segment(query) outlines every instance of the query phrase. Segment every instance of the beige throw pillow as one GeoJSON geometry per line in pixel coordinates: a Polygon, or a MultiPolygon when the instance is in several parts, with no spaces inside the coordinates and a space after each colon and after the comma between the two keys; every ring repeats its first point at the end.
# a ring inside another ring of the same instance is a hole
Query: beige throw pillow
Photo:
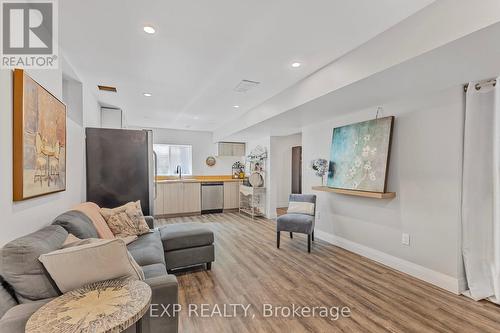
{"type": "Polygon", "coordinates": [[[149,232],[149,228],[143,215],[140,203],[140,201],[135,202],[131,202],[119,207],[113,209],[103,208],[101,209],[101,213],[112,232],[117,237],[123,238],[125,237],[135,235],[140,235],[149,232]]]}
{"type": "Polygon", "coordinates": [[[287,213],[303,214],[310,215],[314,216],[314,211],[315,205],[314,203],[304,202],[296,202],[290,201],[287,213]]]}
{"type": "Polygon", "coordinates": [[[144,275],[142,270],[128,252],[124,241],[120,239],[107,240],[97,239],[86,239],[75,243],[84,244],[68,247],[42,255],[38,258],[42,263],[62,293],[82,287],[90,283],[119,278],[130,278],[140,280],[144,280],[144,275]]]}

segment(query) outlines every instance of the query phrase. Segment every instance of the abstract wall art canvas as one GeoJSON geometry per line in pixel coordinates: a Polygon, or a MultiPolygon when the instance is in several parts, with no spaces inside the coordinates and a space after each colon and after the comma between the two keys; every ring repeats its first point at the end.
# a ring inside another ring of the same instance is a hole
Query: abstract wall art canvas
{"type": "Polygon", "coordinates": [[[66,106],[39,84],[32,79],[23,70],[18,69],[14,71],[14,90],[13,139],[13,201],[18,201],[66,190],[66,106]]]}
{"type": "Polygon", "coordinates": [[[385,117],[335,128],[333,131],[330,163],[329,168],[327,185],[334,188],[375,192],[386,192],[386,182],[390,151],[392,131],[394,116],[385,117]]]}

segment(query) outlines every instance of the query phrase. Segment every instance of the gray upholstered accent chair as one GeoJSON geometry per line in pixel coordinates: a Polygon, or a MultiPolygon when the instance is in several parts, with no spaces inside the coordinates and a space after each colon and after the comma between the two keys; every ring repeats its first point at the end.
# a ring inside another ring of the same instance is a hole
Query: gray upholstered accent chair
{"type": "MultiPolygon", "coordinates": [[[[297,202],[302,203],[308,203],[313,204],[312,209],[302,211],[302,212],[295,210],[286,214],[282,215],[277,218],[277,248],[280,248],[280,232],[285,231],[290,233],[290,238],[293,238],[293,232],[307,234],[308,236],[308,252],[311,252],[311,240],[314,241],[314,228],[315,222],[316,200],[316,195],[295,194],[291,194],[288,202],[293,203],[297,202]]],[[[291,206],[289,204],[289,212],[291,206]]]]}

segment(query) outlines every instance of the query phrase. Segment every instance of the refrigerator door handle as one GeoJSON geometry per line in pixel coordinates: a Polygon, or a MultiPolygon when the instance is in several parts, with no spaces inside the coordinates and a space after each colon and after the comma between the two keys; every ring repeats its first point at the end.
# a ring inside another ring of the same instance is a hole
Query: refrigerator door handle
{"type": "Polygon", "coordinates": [[[154,167],[154,188],[155,192],[154,199],[156,199],[158,195],[157,186],[158,186],[157,184],[158,166],[158,160],[157,155],[155,151],[153,151],[154,167]]]}

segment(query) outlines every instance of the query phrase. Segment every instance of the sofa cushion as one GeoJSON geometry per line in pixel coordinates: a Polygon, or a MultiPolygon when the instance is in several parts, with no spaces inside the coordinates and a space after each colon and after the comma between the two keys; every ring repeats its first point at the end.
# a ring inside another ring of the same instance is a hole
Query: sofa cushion
{"type": "Polygon", "coordinates": [[[71,210],[64,213],[55,218],[52,224],[62,226],[67,232],[72,234],[78,238],[82,239],[91,238],[99,238],[98,234],[92,222],[88,216],[80,211],[75,210],[71,210]]]}
{"type": "Polygon", "coordinates": [[[53,299],[46,299],[18,305],[13,307],[8,311],[5,314],[0,320],[0,332],[5,333],[18,333],[25,332],[25,327],[27,322],[32,315],[41,307],[53,299]]]}
{"type": "Polygon", "coordinates": [[[313,226],[314,216],[301,214],[287,214],[277,217],[277,231],[285,231],[303,233],[310,234],[308,233],[312,232],[313,226]]]}
{"type": "Polygon", "coordinates": [[[165,264],[164,253],[159,231],[157,230],[141,235],[138,239],[129,244],[127,247],[132,256],[140,266],[145,266],[158,263],[165,264]]]}
{"type": "Polygon", "coordinates": [[[24,303],[28,301],[38,300],[57,296],[60,294],[55,285],[41,263],[38,259],[40,255],[54,251],[61,248],[69,233],[63,227],[56,225],[49,225],[35,232],[12,241],[5,245],[0,251],[0,273],[4,278],[14,289],[19,302],[24,303]]]}
{"type": "Polygon", "coordinates": [[[0,318],[2,318],[5,313],[11,308],[17,305],[17,302],[11,294],[6,288],[4,285],[5,282],[4,282],[2,277],[0,277],[0,318]]]}
{"type": "Polygon", "coordinates": [[[169,251],[188,248],[209,245],[214,242],[214,236],[212,231],[198,223],[180,223],[178,224],[171,224],[161,227],[160,230],[161,237],[165,251],[169,251]]]}
{"type": "Polygon", "coordinates": [[[156,264],[149,265],[143,266],[142,265],[142,269],[144,273],[145,278],[147,279],[160,276],[167,275],[167,271],[165,265],[160,263],[156,264]]]}
{"type": "Polygon", "coordinates": [[[100,238],[105,239],[111,239],[115,238],[111,230],[104,219],[100,212],[100,207],[96,204],[92,202],[86,202],[80,204],[73,208],[73,209],[81,212],[88,216],[96,230],[100,238]]]}

